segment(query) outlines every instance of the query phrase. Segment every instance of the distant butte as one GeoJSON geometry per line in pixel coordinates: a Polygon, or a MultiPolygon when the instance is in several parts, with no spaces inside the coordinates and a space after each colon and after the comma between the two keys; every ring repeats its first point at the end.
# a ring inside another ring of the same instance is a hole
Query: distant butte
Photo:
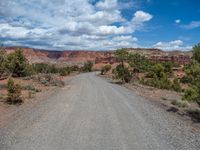
{"type": "MultiPolygon", "coordinates": [[[[115,63],[114,51],[103,51],[75,50],[55,51],[49,50],[45,50],[29,48],[21,48],[23,51],[28,60],[32,63],[48,62],[49,63],[65,63],[69,65],[75,65],[73,64],[80,65],[84,63],[84,62],[91,61],[95,63],[96,64],[115,63]]],[[[159,50],[161,49],[148,48],[150,49],[144,48],[126,48],[127,51],[134,53],[140,53],[144,55],[150,59],[154,61],[171,61],[176,62],[180,64],[186,64],[190,62],[191,62],[191,56],[192,56],[191,52],[177,51],[168,51],[170,52],[159,50]]],[[[13,51],[17,48],[15,47],[7,47],[5,48],[7,52],[8,53],[14,52],[13,51]]]]}

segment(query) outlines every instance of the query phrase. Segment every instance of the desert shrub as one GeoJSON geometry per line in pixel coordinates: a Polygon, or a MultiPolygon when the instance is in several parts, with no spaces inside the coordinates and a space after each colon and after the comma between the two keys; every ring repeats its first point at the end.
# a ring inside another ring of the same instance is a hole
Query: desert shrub
{"type": "Polygon", "coordinates": [[[2,48],[0,48],[0,77],[1,77],[6,73],[7,73],[6,63],[7,59],[7,56],[5,50],[2,48]]]}
{"type": "Polygon", "coordinates": [[[194,46],[192,51],[193,53],[193,59],[197,61],[199,64],[200,62],[200,43],[194,46]]]}
{"type": "Polygon", "coordinates": [[[196,101],[198,99],[199,95],[197,91],[197,88],[195,87],[189,87],[189,88],[185,90],[183,98],[183,100],[192,101],[196,101]]]}
{"type": "Polygon", "coordinates": [[[142,83],[149,86],[155,87],[161,89],[169,89],[167,90],[171,89],[171,83],[169,79],[165,76],[161,78],[159,78],[155,75],[154,74],[153,78],[148,79],[143,81],[142,83]]]}
{"type": "Polygon", "coordinates": [[[192,63],[188,65],[184,68],[186,75],[185,79],[186,77],[189,81],[189,83],[194,84],[196,84],[200,79],[200,64],[199,64],[195,62],[192,63]]]}
{"type": "Polygon", "coordinates": [[[28,84],[30,85],[25,85],[21,87],[23,90],[30,90],[34,91],[36,88],[32,85],[28,84]]]}
{"type": "Polygon", "coordinates": [[[65,69],[61,69],[59,72],[60,76],[67,76],[69,74],[65,69]]]}
{"type": "Polygon", "coordinates": [[[176,65],[172,62],[163,62],[160,64],[162,64],[164,68],[164,72],[168,75],[172,75],[173,71],[172,69],[174,65],[175,66],[176,65]]]}
{"type": "Polygon", "coordinates": [[[128,59],[128,55],[129,55],[127,51],[124,49],[120,49],[115,52],[116,60],[123,65],[125,61],[129,60],[128,59]]]}
{"type": "Polygon", "coordinates": [[[37,92],[41,92],[41,89],[37,89],[35,86],[28,84],[30,85],[25,85],[21,87],[21,89],[31,91],[37,92]]]}
{"type": "Polygon", "coordinates": [[[23,53],[24,52],[20,49],[16,49],[14,53],[10,53],[7,57],[6,67],[11,75],[15,77],[23,77],[28,75],[29,74],[28,70],[29,72],[28,66],[29,68],[29,64],[23,53]]]}
{"type": "Polygon", "coordinates": [[[187,76],[183,76],[180,80],[181,83],[186,84],[190,83],[191,79],[190,81],[191,77],[187,76]]]}
{"type": "Polygon", "coordinates": [[[180,92],[181,90],[180,82],[178,78],[176,78],[173,80],[172,89],[175,91],[180,92]]]}
{"type": "Polygon", "coordinates": [[[92,71],[93,63],[91,61],[87,61],[89,62],[84,63],[84,65],[82,69],[83,69],[83,72],[91,72],[92,71]]]}
{"type": "Polygon", "coordinates": [[[38,73],[46,73],[44,74],[53,73],[59,73],[59,68],[54,65],[55,64],[41,63],[36,63],[32,65],[35,72],[38,73]]]}
{"type": "Polygon", "coordinates": [[[8,91],[7,96],[7,102],[11,104],[21,103],[23,102],[21,96],[21,86],[19,84],[15,84],[13,79],[11,78],[9,78],[7,84],[7,93],[8,91]]]}
{"type": "Polygon", "coordinates": [[[162,64],[158,63],[156,64],[154,64],[149,70],[146,74],[146,77],[149,78],[154,78],[156,75],[157,78],[161,78],[166,75],[164,72],[164,66],[162,64]]]}
{"type": "Polygon", "coordinates": [[[172,83],[171,82],[165,74],[163,77],[159,79],[159,84],[158,88],[162,89],[166,89],[170,90],[171,88],[172,83]]]}
{"type": "Polygon", "coordinates": [[[148,71],[146,75],[147,79],[145,79],[147,80],[143,79],[142,83],[147,85],[150,86],[151,86],[162,89],[168,89],[168,90],[172,88],[172,84],[170,80],[168,79],[168,75],[165,73],[164,68],[162,64],[158,63],[158,64],[153,65],[149,71],[149,73],[148,71]]]}
{"type": "Polygon", "coordinates": [[[111,69],[111,65],[109,64],[106,65],[101,68],[101,73],[102,75],[106,73],[111,69]]]}
{"type": "Polygon", "coordinates": [[[132,76],[128,68],[123,66],[124,65],[120,64],[113,70],[113,72],[115,76],[115,78],[123,80],[121,81],[127,83],[130,82],[132,76]]]}
{"type": "Polygon", "coordinates": [[[126,83],[130,82],[130,81],[132,77],[131,73],[128,67],[127,67],[123,64],[128,61],[128,59],[129,53],[124,49],[120,49],[115,52],[116,60],[120,63],[113,71],[115,78],[122,80],[122,82],[126,82],[126,83]]]}
{"type": "Polygon", "coordinates": [[[174,100],[170,103],[172,104],[179,107],[184,108],[189,106],[187,105],[189,105],[187,101],[178,100],[174,100]]]}
{"type": "Polygon", "coordinates": [[[70,69],[72,71],[79,71],[79,69],[80,69],[78,65],[73,65],[75,66],[71,66],[70,69]]]}
{"type": "Polygon", "coordinates": [[[59,73],[60,68],[58,66],[57,68],[55,64],[51,64],[53,65],[49,65],[49,72],[47,73],[55,73],[53,74],[59,73]]]}
{"type": "Polygon", "coordinates": [[[32,65],[36,73],[47,73],[48,68],[47,70],[48,67],[48,64],[44,63],[36,63],[32,65]]]}
{"type": "Polygon", "coordinates": [[[37,64],[33,64],[33,67],[36,73],[51,74],[58,74],[62,76],[66,76],[68,75],[73,71],[75,71],[80,68],[76,68],[79,66],[65,67],[59,67],[53,64],[52,66],[52,64],[44,63],[35,63],[37,64]]]}
{"type": "Polygon", "coordinates": [[[63,67],[65,68],[60,68],[59,70],[59,74],[62,76],[66,76],[70,74],[71,72],[71,68],[69,67],[63,67]]]}
{"type": "Polygon", "coordinates": [[[184,99],[189,101],[193,101],[198,103],[199,105],[200,103],[200,64],[196,63],[198,62],[194,62],[190,64],[185,67],[186,76],[184,77],[188,80],[186,80],[189,86],[189,88],[185,90],[185,92],[183,98],[184,99]]]}
{"type": "Polygon", "coordinates": [[[156,64],[153,66],[151,71],[154,73],[152,74],[154,74],[159,78],[163,78],[165,75],[164,70],[164,66],[162,64],[158,63],[159,64],[156,64]]]}
{"type": "Polygon", "coordinates": [[[39,75],[35,75],[33,78],[33,80],[42,84],[46,86],[59,86],[61,87],[65,85],[65,83],[59,78],[55,75],[51,74],[37,74],[39,75]]]}
{"type": "Polygon", "coordinates": [[[149,70],[151,67],[153,63],[154,62],[152,62],[144,56],[139,54],[140,53],[136,53],[134,54],[129,54],[128,57],[128,61],[129,65],[133,68],[133,73],[139,73],[149,71],[149,70]]]}

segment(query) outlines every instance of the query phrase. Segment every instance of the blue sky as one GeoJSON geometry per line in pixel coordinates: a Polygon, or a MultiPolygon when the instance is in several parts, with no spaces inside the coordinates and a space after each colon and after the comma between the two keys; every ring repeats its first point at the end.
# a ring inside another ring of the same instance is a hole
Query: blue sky
{"type": "Polygon", "coordinates": [[[190,50],[192,46],[200,42],[200,0],[72,0],[19,0],[0,0],[0,42],[7,46],[22,46],[35,48],[61,50],[110,50],[128,47],[152,47],[167,50],[190,50]]]}

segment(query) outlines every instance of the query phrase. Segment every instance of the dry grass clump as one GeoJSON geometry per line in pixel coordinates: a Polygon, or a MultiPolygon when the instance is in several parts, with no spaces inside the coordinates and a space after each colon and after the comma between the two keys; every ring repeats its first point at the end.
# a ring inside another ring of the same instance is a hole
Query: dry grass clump
{"type": "Polygon", "coordinates": [[[187,106],[189,105],[187,101],[178,100],[174,100],[170,103],[181,108],[189,107],[187,106]]]}
{"type": "Polygon", "coordinates": [[[61,87],[65,85],[65,84],[61,79],[61,78],[53,74],[40,74],[33,76],[33,80],[42,84],[46,86],[57,86],[61,87]]]}

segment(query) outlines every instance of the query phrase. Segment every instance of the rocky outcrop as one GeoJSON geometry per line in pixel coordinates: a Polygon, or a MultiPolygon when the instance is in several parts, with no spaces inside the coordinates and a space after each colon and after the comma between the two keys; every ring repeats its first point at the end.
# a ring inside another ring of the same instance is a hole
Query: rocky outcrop
{"type": "Polygon", "coordinates": [[[137,48],[130,48],[125,50],[129,51],[127,52],[134,53],[139,53],[146,56],[148,58],[153,61],[158,62],[174,62],[181,65],[184,65],[189,63],[192,62],[192,55],[191,51],[187,52],[181,51],[163,51],[159,49],[153,49],[137,48]]]}
{"type": "MultiPolygon", "coordinates": [[[[52,62],[73,64],[83,64],[84,62],[91,61],[95,63],[110,63],[114,62],[114,52],[112,51],[85,51],[87,50],[81,51],[74,50],[58,51],[42,50],[38,49],[26,48],[21,48],[23,51],[26,57],[31,63],[44,62],[52,62]]],[[[7,53],[10,53],[15,51],[16,47],[8,47],[4,49],[6,49],[7,53]]]]}
{"type": "MultiPolygon", "coordinates": [[[[27,58],[31,63],[46,62],[55,63],[78,64],[83,64],[84,62],[91,61],[95,63],[96,64],[104,64],[108,63],[112,64],[116,62],[114,51],[85,51],[87,50],[79,51],[75,50],[57,51],[44,50],[28,48],[21,48],[24,52],[24,53],[27,58]]],[[[125,49],[129,52],[134,53],[139,53],[145,55],[145,56],[153,61],[160,62],[166,61],[170,61],[175,62],[179,64],[186,64],[191,62],[191,58],[192,56],[191,52],[172,51],[170,52],[163,51],[159,49],[152,49],[134,48],[125,49]]],[[[17,47],[7,47],[6,50],[9,53],[13,52],[16,48],[17,47]]]]}

